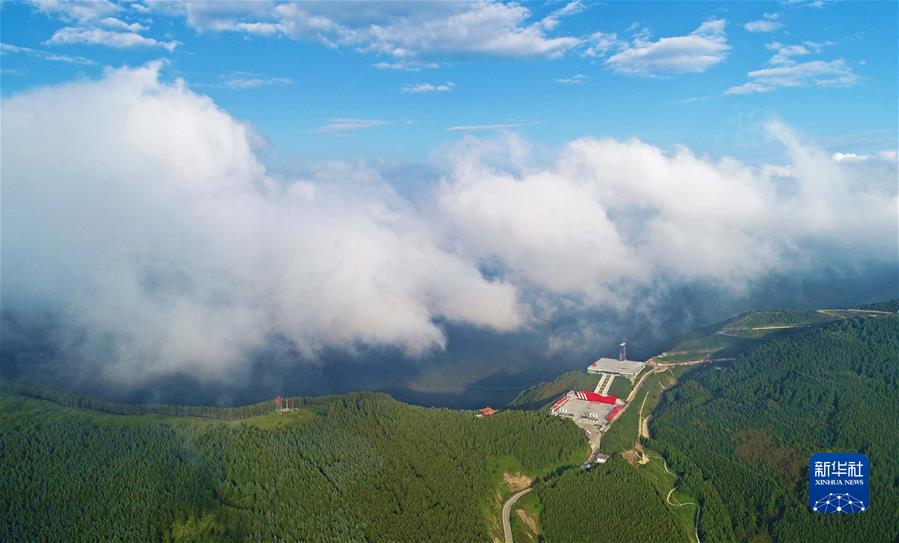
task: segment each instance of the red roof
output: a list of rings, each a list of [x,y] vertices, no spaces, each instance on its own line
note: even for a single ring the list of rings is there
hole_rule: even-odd
[[[612,410],[606,417],[607,421],[612,421],[623,408],[625,406],[622,404],[623,405],[618,405],[614,408]]]
[[[594,392],[584,391],[579,391],[575,393],[579,399],[586,400],[592,402],[602,403],[609,404],[615,404],[618,399],[614,396],[605,396]]]
[[[480,410],[480,413],[484,416],[489,416],[493,415],[495,412],[494,408],[489,407],[485,407]]]
[[[565,395],[567,396],[564,396],[558,400],[551,406],[550,411],[553,412],[555,411],[567,402],[569,398],[569,396]]]

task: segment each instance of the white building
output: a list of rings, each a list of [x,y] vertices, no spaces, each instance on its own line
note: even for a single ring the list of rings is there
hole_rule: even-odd
[[[591,374],[607,374],[620,375],[632,379],[643,369],[645,363],[635,361],[614,359],[603,357],[597,360],[587,367],[587,372]]]

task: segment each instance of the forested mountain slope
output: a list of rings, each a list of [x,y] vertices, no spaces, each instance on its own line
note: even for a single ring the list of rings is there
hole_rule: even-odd
[[[649,447],[664,454],[673,470],[683,474],[687,489],[701,499],[700,531],[704,541],[895,541],[899,530],[899,457],[896,452],[899,441],[899,316],[884,316],[874,318],[842,320],[804,333],[782,337],[739,356],[732,362],[703,367],[681,377],[677,385],[665,393],[652,419]],[[817,515],[808,512],[806,472],[809,455],[821,451],[863,452],[871,459],[871,507],[866,513],[847,516]]]
[[[471,412],[413,407],[372,392],[296,400],[290,413],[273,413],[270,403],[233,408],[126,405],[105,402],[63,392],[13,385],[2,387],[0,403],[0,540],[5,541],[446,541],[489,541],[500,534],[499,509],[510,491],[503,483],[503,472],[520,472],[538,479],[529,505],[547,542],[603,541],[691,541],[696,509],[668,504],[672,486],[679,485],[673,500],[701,504],[697,529],[702,541],[893,541],[899,533],[899,460],[899,316],[882,315],[863,318],[846,318],[764,335],[731,360],[670,368],[651,377],[635,401],[646,408],[651,438],[638,437],[639,409],[629,410],[603,439],[603,449],[613,455],[608,464],[585,471],[577,468],[588,453],[583,433],[572,424],[540,412],[510,411],[479,419]],[[872,506],[864,514],[837,517],[809,513],[806,503],[806,466],[810,454],[821,451],[857,451],[867,454],[872,463]],[[523,393],[520,407],[538,408],[562,392],[596,377],[572,373]]]
[[[381,394],[361,393],[307,402],[303,408],[285,414],[273,413],[231,422],[157,415],[121,416],[68,407],[40,399],[0,393],[0,539],[4,541],[371,541],[489,541],[497,531],[503,471],[521,471],[532,476],[544,474],[562,465],[581,462],[587,453],[586,440],[573,424],[539,413],[509,412],[480,420],[470,413],[408,406]]]

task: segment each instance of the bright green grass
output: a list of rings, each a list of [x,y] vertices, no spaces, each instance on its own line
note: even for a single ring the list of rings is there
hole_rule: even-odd
[[[0,420],[12,424],[23,415],[40,417],[45,422],[52,422],[67,421],[73,419],[88,421],[101,428],[131,427],[146,427],[162,424],[178,426],[203,425],[218,422],[200,418],[190,417],[172,417],[160,415],[118,415],[76,408],[64,407],[47,400],[25,397],[0,392]]]
[[[666,351],[672,354],[658,357],[657,361],[664,363],[674,363],[698,360],[708,357],[730,357],[795,330],[795,328],[779,328],[764,330],[758,330],[753,328],[784,326],[800,328],[830,322],[845,315],[824,313],[813,311],[767,310],[749,312],[720,323],[704,327],[684,335],[678,339]]]
[[[644,453],[651,458],[651,462],[641,465],[635,466],[638,473],[652,483],[663,497],[667,496],[672,487],[679,486],[671,495],[671,500],[676,503],[698,503],[696,497],[689,494],[689,490],[684,488],[682,481],[678,480],[676,476],[666,472],[662,457],[657,453],[647,449]],[[666,505],[674,512],[687,537],[693,538],[695,522],[696,506],[686,505],[680,507],[669,505],[666,500]]]
[[[658,403],[662,394],[662,383],[667,388],[673,384],[674,377],[667,371],[647,377],[640,391],[622,415],[612,423],[611,429],[602,437],[600,448],[605,454],[616,454],[633,448],[637,439],[641,404],[643,407],[643,416],[649,415]]]
[[[537,522],[539,532],[539,503],[535,492],[533,491],[519,499],[512,511],[510,516],[513,535],[513,540],[517,543],[541,541],[531,531],[521,519],[516,511],[522,510],[529,516]]]
[[[624,377],[616,376],[609,390],[609,394],[625,400],[633,388],[633,383]]]
[[[175,417],[155,414],[141,415],[124,415],[107,413],[85,409],[61,406],[51,401],[8,394],[0,392],[0,420],[4,419],[2,414],[16,412],[39,416],[46,421],[59,421],[74,418],[90,422],[99,428],[148,427],[161,424],[185,429],[191,427],[206,427],[212,425],[222,425],[230,427],[247,426],[267,430],[285,428],[306,422],[316,415],[309,409],[299,409],[286,413],[271,413],[239,420],[227,421],[198,417]]]
[[[759,342],[756,338],[736,336],[713,333],[713,334],[699,338],[685,340],[669,350],[667,355],[658,357],[656,361],[664,363],[673,363],[699,360],[709,357],[724,357],[729,354],[744,350]]]
[[[833,320],[833,317],[814,311],[774,310],[765,310],[763,311],[752,311],[739,316],[726,322],[724,328],[750,328],[772,326],[796,326],[826,322]]]
[[[592,391],[598,382],[600,376],[588,374],[583,371],[573,371],[562,374],[552,381],[543,383],[529,388],[520,393],[509,403],[508,408],[530,410],[538,410],[548,406],[566,392],[573,389]]]

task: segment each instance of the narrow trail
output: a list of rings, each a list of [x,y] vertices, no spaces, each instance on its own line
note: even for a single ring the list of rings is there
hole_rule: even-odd
[[[643,412],[645,404],[649,394],[648,393],[644,395],[643,401],[641,405],[638,417],[638,422],[637,435],[635,441],[635,448],[639,446],[639,443],[642,432],[643,418]]]
[[[694,524],[694,535],[697,543],[701,543],[698,532],[698,523],[701,509],[698,503],[690,502],[684,502],[682,503],[676,500],[672,501],[671,496],[680,485],[675,483],[675,486],[670,490],[666,496],[666,503],[671,506],[680,507],[691,505],[696,507],[696,512]],[[665,471],[675,477],[677,482],[682,478],[669,469],[666,461],[662,456],[657,457],[662,460]]]
[[[888,311],[853,309],[849,308],[847,309],[821,309],[815,310],[819,313],[831,316],[839,316],[839,313],[855,313],[872,316],[888,316],[894,314]]]
[[[511,510],[515,503],[523,496],[533,490],[532,486],[515,494],[508,499],[503,506],[502,517],[504,536],[504,543],[514,543],[512,533],[510,519]]]

